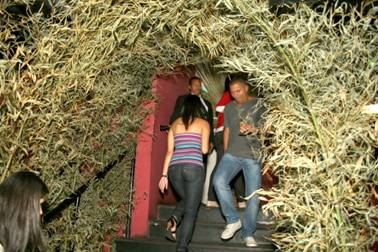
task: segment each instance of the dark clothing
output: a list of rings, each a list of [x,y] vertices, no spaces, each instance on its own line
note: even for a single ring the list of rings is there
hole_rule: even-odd
[[[208,199],[210,201],[217,201],[217,200],[213,185],[213,178],[220,161],[224,154],[223,135],[223,131],[222,131],[215,133],[215,141],[214,146],[217,152],[217,159],[215,167],[211,174],[209,186]],[[235,191],[237,201],[240,202],[244,202],[244,201],[241,197],[245,197],[245,189],[244,178],[240,172],[231,183],[232,184]]]
[[[205,178],[205,172],[203,167],[191,164],[177,164],[169,167],[168,174],[174,189],[176,191],[180,198],[172,215],[174,216],[180,226],[177,241],[177,251],[186,251],[192,236],[194,225],[201,199],[202,195],[203,186]]]
[[[235,101],[233,101],[226,106],[224,113],[224,127],[229,129],[229,144],[226,152],[234,156],[239,157],[258,160],[260,159],[260,151],[261,145],[257,137],[258,136],[250,136],[240,135],[240,122],[242,121],[252,125],[258,128],[262,127],[264,121],[263,114],[267,111],[266,107],[262,104],[262,99],[258,98],[253,98],[239,107],[238,107]]]
[[[212,104],[208,101],[207,100],[202,98],[204,101],[207,107],[207,111],[203,105],[203,109],[201,114],[201,118],[207,121],[210,125],[210,143],[214,144],[213,122],[213,113]],[[175,106],[174,111],[171,116],[170,120],[170,124],[172,124],[177,118],[181,117],[183,106],[185,100],[188,95],[182,95],[177,98]]]
[[[235,223],[240,220],[240,215],[237,211],[233,202],[233,198],[229,184],[234,177],[242,170],[245,180],[245,187],[246,195],[248,196],[257,191],[261,186],[261,155],[260,151],[261,145],[259,141],[258,136],[254,135],[246,136],[240,135],[240,122],[247,123],[259,128],[263,127],[263,115],[267,109],[262,103],[262,99],[253,98],[248,101],[238,106],[235,101],[228,104],[225,109],[224,127],[229,129],[229,138],[228,147],[218,166],[217,170],[214,176],[214,187],[220,203],[221,209],[227,224]],[[257,226],[257,220],[259,209],[259,200],[258,195],[255,195],[248,199],[246,209],[244,213],[242,227],[242,234],[243,238],[251,236],[255,233]]]

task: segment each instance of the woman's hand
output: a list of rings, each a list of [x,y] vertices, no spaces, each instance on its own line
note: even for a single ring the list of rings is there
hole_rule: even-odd
[[[165,193],[163,192],[168,189],[168,178],[165,176],[161,177],[161,178],[159,182],[159,188],[161,192],[161,193]]]

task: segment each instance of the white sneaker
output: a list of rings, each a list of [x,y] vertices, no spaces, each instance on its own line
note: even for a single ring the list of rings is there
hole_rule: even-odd
[[[244,240],[247,247],[257,247],[257,243],[255,239],[251,236],[247,237],[244,239]]]
[[[223,231],[221,235],[221,239],[226,240],[230,239],[234,236],[237,231],[241,229],[242,225],[240,220],[235,223],[229,224],[227,224],[225,230]]]

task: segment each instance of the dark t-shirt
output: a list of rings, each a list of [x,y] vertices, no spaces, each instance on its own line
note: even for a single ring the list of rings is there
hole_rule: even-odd
[[[226,106],[224,113],[225,120],[224,121],[224,127],[229,129],[229,139],[228,148],[225,152],[238,157],[260,160],[260,153],[261,145],[257,137],[258,136],[243,136],[239,135],[240,131],[240,120],[253,125],[256,127],[261,128],[264,122],[263,117],[264,112],[266,112],[266,108],[263,104],[261,98],[253,98],[239,107],[238,107],[235,101],[233,101]]]

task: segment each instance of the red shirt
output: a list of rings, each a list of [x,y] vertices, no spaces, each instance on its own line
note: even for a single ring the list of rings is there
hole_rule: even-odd
[[[218,132],[223,130],[224,116],[224,110],[225,106],[233,100],[233,99],[229,91],[225,91],[220,99],[216,105],[215,109],[218,113],[218,118],[217,125],[215,131]]]

